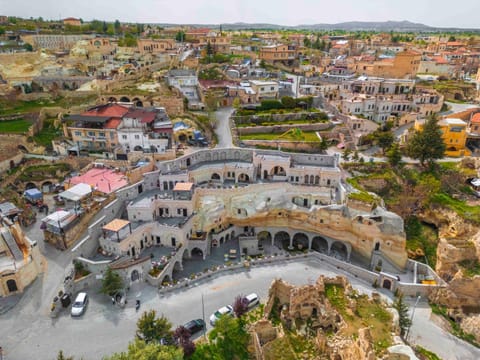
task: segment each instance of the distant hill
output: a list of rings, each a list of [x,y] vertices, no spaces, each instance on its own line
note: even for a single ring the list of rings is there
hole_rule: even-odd
[[[467,30],[472,31],[480,31],[480,29],[446,28],[434,27],[419,23],[409,22],[411,21],[394,21],[374,22],[354,21],[331,24],[306,24],[291,26],[263,23],[245,23],[241,22],[225,24],[221,24],[223,29],[228,30],[263,29],[279,30],[283,29],[288,30],[310,30],[314,31],[325,30],[367,31],[392,31],[405,32],[409,31],[416,32],[456,31],[463,31]],[[192,26],[199,27],[219,28],[220,24],[187,24]],[[177,26],[180,24],[157,24],[163,26]]]

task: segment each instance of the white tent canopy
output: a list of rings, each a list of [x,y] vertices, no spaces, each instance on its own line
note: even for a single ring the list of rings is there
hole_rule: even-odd
[[[80,183],[59,194],[60,197],[67,200],[72,201],[79,201],[81,200],[92,193],[92,189],[90,185],[84,183]]]

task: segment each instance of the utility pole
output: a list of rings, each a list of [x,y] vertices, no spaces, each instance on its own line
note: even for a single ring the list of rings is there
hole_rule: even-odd
[[[204,304],[204,300],[203,291],[201,295],[202,307],[202,318],[204,322],[203,333],[204,338],[206,341],[206,330],[205,313]]]

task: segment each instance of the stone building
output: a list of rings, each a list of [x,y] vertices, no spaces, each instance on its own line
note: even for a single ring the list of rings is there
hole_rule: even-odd
[[[5,297],[22,292],[30,284],[34,281],[43,268],[45,260],[41,254],[36,242],[31,241],[23,232],[18,223],[12,221],[5,217],[0,219],[0,297]]]

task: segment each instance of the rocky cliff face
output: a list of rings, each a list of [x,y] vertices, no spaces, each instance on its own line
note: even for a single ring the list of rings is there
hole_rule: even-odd
[[[437,249],[437,257],[436,272],[449,283],[449,287],[434,291],[430,296],[430,301],[448,308],[449,315],[457,321],[465,332],[473,334],[480,342],[480,316],[474,314],[480,312],[480,276],[468,277],[461,265],[462,262],[478,262],[480,258],[480,227],[465,221],[454,212],[446,209],[436,208],[424,212],[420,218],[425,221],[436,225],[439,231],[439,243]]]

